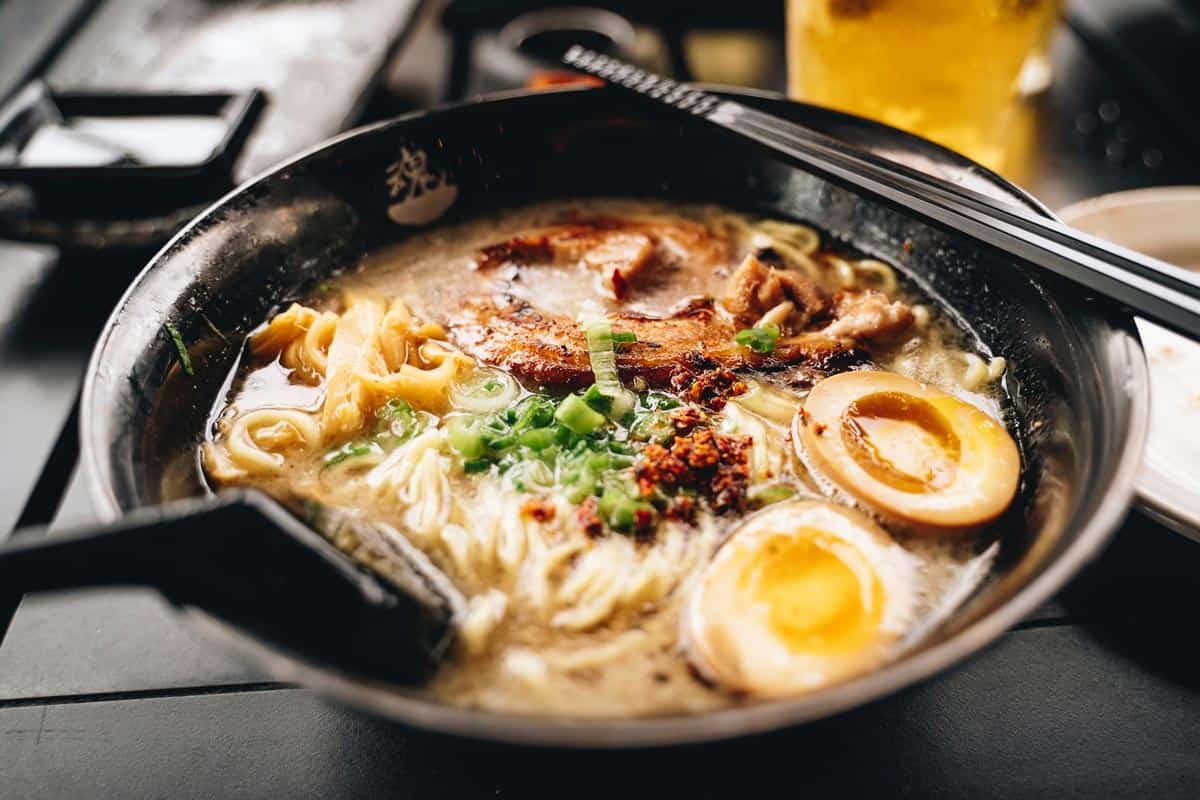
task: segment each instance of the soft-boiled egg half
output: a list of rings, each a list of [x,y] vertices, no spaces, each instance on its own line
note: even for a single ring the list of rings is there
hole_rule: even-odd
[[[793,501],[777,504],[747,519],[720,548],[695,587],[684,614],[684,639],[692,662],[703,676],[726,688],[768,697],[778,697],[808,691],[872,668],[885,659],[912,624],[915,610],[915,559],[861,512],[821,501]]]
[[[905,376],[879,371],[854,371],[827,378],[813,388],[793,422],[793,441],[801,458],[817,476],[891,520],[906,524],[916,533],[972,529],[994,520],[1012,503],[1020,478],[1020,458],[1017,446],[1003,424],[971,404]]]

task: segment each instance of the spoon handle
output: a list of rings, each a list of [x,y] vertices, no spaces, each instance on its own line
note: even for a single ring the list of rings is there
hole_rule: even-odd
[[[47,532],[43,529],[23,529],[15,534],[14,540],[0,550],[0,585],[8,592],[25,593],[110,585],[145,585],[169,589],[182,564],[196,568],[199,554],[189,543],[202,537],[227,539],[238,512],[239,500],[227,498],[207,498],[200,500],[189,500],[133,511],[114,523],[89,525],[65,531]]]
[[[0,591],[17,596],[25,593],[110,585],[143,585],[155,588],[176,605],[203,609],[211,616],[282,649],[359,674],[405,683],[421,681],[442,657],[455,637],[452,617],[466,602],[448,595],[443,584],[435,583],[431,564],[423,572],[414,567],[402,584],[361,567],[317,532],[267,496],[252,490],[233,490],[209,497],[132,511],[117,522],[39,536],[44,531],[24,530],[17,534],[18,541],[0,549]]]

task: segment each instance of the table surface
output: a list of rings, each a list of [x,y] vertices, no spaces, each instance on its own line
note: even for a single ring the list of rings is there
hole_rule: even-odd
[[[191,633],[152,591],[111,590],[28,597],[12,615],[0,604],[0,797],[526,797],[565,793],[588,796],[674,793],[713,798],[785,783],[796,790],[919,796],[1190,797],[1200,796],[1200,648],[1195,647],[1194,587],[1200,571],[1200,548],[1134,512],[1104,555],[1055,599],[981,655],[925,684],[834,719],[754,739],[673,750],[589,753],[520,749],[431,736],[326,704],[304,690],[268,682]],[[87,352],[103,319],[138,263],[102,263],[66,270],[50,249],[0,247],[0,409],[0,435],[9,457],[0,460],[0,527],[53,521],[57,527],[93,517],[82,477],[75,473],[69,420]],[[1164,183],[1200,182],[1188,137],[1163,125],[1137,95],[1111,80],[1074,33],[1064,29],[1055,41],[1056,83],[1030,108],[1030,159],[1021,169],[1024,183],[1053,207],[1098,192]],[[68,484],[64,495],[48,490],[57,477]]]

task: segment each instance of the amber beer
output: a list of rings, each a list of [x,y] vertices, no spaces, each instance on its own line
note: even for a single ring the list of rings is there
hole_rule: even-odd
[[[1058,0],[788,0],[788,61],[790,94],[795,98],[877,119],[936,141],[996,169],[1002,164],[1005,137],[1017,98],[1017,79],[1026,60],[1045,40],[1057,17]]]

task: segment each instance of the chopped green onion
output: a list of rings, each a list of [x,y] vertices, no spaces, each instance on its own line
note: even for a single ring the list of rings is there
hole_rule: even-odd
[[[629,430],[630,438],[641,441],[648,441],[663,444],[673,438],[675,434],[674,426],[667,415],[659,410],[637,415]]]
[[[744,329],[737,332],[734,338],[737,344],[748,348],[757,354],[767,354],[773,352],[780,333],[779,328],[773,324],[764,327]]]
[[[475,474],[485,471],[490,468],[491,462],[485,458],[474,458],[463,461],[463,466],[464,472],[468,474]]]
[[[559,424],[554,427],[555,442],[566,448],[574,447],[579,442],[579,436],[564,424]]]
[[[635,455],[637,451],[635,447],[623,439],[612,441],[608,445],[610,452],[623,455],[631,456]]]
[[[760,508],[789,499],[796,496],[797,492],[794,488],[785,484],[772,484],[752,489],[747,495],[747,499],[751,508]]]
[[[593,486],[578,482],[573,482],[567,486],[564,492],[564,496],[570,504],[577,505],[593,493]]]
[[[510,426],[504,415],[489,414],[480,418],[481,427],[486,431],[493,433],[500,434],[506,433],[510,430]]]
[[[659,410],[663,411],[675,409],[681,407],[682,403],[677,399],[665,393],[656,391],[650,391],[640,398],[640,403],[645,409],[653,411]]]
[[[588,456],[586,460],[587,466],[596,473],[610,468],[610,456],[606,453],[595,453]]]
[[[597,513],[610,527],[619,532],[632,532],[641,525],[652,522],[655,516],[655,510],[651,504],[638,496],[637,489],[628,479],[621,476],[611,476],[605,480],[603,491],[597,506]]]
[[[613,398],[605,395],[600,390],[598,385],[594,384],[583,394],[583,399],[586,404],[594,410],[607,416],[612,413],[613,405]]]
[[[536,460],[526,460],[515,464],[508,474],[515,488],[522,491],[534,487],[547,488],[553,485],[555,478],[553,473],[543,462]]]
[[[632,332],[613,332],[612,337],[613,343],[617,345],[624,344],[637,343],[637,338],[636,333]]]
[[[450,385],[450,400],[453,406],[460,409],[477,413],[497,412],[510,407],[520,394],[520,388],[515,379],[504,371],[487,367],[477,367],[468,378]]]
[[[688,489],[664,491],[659,487],[646,496],[634,479],[634,466],[647,441],[668,443],[676,432],[668,411],[681,405],[669,395],[654,393],[635,396],[617,382],[617,388],[634,403],[622,421],[614,423],[604,412],[611,412],[618,399],[604,392],[599,382],[584,392],[572,394],[557,402],[547,396],[530,394],[505,407],[482,413],[449,415],[446,420],[447,439],[460,455],[464,474],[489,473],[503,477],[516,491],[553,492],[574,505],[595,497],[598,516],[608,530],[633,534],[652,528],[674,496],[688,494]],[[380,418],[403,420],[401,427],[424,422],[421,415],[398,401],[379,413]],[[480,392],[497,389],[481,377],[476,384]],[[774,502],[778,490],[762,494],[763,502]],[[374,442],[386,449],[389,442],[377,434]]]
[[[537,395],[531,395],[522,399],[511,412],[513,427],[516,431],[548,427],[554,422],[555,403],[551,399]]]
[[[612,453],[608,456],[609,460],[609,467],[621,469],[633,466],[636,460],[634,456],[616,453]]]
[[[585,435],[598,428],[606,422],[604,416],[589,407],[581,396],[573,394],[567,396],[560,404],[555,414],[555,420],[578,435]]]
[[[406,440],[417,433],[423,426],[424,420],[420,418],[408,402],[401,398],[393,398],[375,412],[376,421],[375,428],[376,434],[388,434],[402,441]]]
[[[510,433],[498,436],[493,435],[489,433],[484,433],[481,437],[482,442],[487,449],[495,451],[502,451],[514,446],[517,442],[517,437]]]
[[[331,451],[324,456],[324,467],[332,467],[349,459],[372,454],[380,454],[384,451],[378,443],[367,440],[356,440],[347,443],[336,449]]]
[[[351,441],[331,451],[324,456],[324,466],[328,467],[337,465],[348,459],[373,454],[382,456],[413,437],[425,427],[433,417],[425,412],[417,412],[404,399],[394,398],[376,410],[374,427],[371,438]]]
[[[610,322],[604,319],[594,319],[584,324],[589,358],[598,392],[612,400],[612,407],[609,416],[614,419],[622,419],[635,407],[636,397],[621,384],[617,370],[614,338]]]
[[[192,364],[184,341],[178,329],[171,323],[166,323],[165,327],[175,347],[178,361],[183,372],[189,376],[193,376],[194,372]]]
[[[539,450],[533,450],[533,454],[548,466],[553,468],[557,465],[562,451],[560,447],[555,444],[552,444]]]
[[[535,428],[522,432],[518,438],[520,444],[535,451],[541,451],[551,446],[555,443],[555,438],[553,430],[546,428]]]
[[[477,420],[464,416],[457,416],[451,418],[447,424],[447,432],[450,443],[460,454],[469,459],[477,459],[481,457],[486,449],[481,434],[478,429],[479,425]]]
[[[630,532],[637,526],[638,512],[644,510],[648,512],[652,510],[648,504],[626,499],[618,504],[608,515],[608,522],[613,529],[619,532]]]

